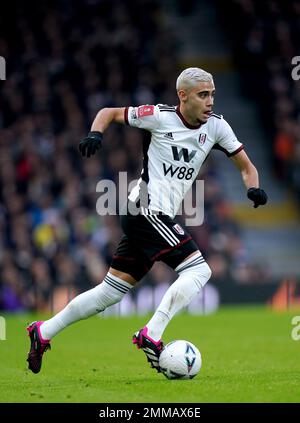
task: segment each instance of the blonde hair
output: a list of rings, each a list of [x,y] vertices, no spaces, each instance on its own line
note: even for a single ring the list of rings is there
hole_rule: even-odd
[[[181,72],[177,79],[176,84],[176,90],[178,91],[181,89],[188,89],[194,87],[197,83],[202,81],[205,82],[212,82],[213,84],[213,78],[211,74],[200,68],[194,67],[190,67],[192,68],[187,68]]]

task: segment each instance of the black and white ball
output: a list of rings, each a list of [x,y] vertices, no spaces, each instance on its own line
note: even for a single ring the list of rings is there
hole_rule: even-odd
[[[201,368],[202,362],[201,353],[195,345],[188,341],[184,340],[176,340],[167,344],[164,348],[160,355],[159,360],[159,365],[163,374],[169,379],[191,379],[195,377],[199,372]]]

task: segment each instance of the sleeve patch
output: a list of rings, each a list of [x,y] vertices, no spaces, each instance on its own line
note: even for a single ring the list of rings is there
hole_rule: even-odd
[[[137,118],[136,109],[133,107],[131,110],[130,116],[132,120],[136,120]]]
[[[154,114],[154,105],[145,105],[143,106],[139,106],[138,109],[138,117],[141,118],[145,116],[149,116]]]

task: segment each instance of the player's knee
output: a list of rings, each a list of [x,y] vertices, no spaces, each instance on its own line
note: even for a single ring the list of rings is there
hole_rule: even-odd
[[[203,287],[207,282],[210,278],[212,274],[212,272],[209,266],[206,262],[205,262],[195,266],[194,271],[195,279],[198,286]]]
[[[207,277],[207,280],[209,280],[212,275],[212,272],[210,266],[205,262],[200,265],[201,267],[201,272],[203,275],[203,276]]]
[[[202,262],[204,263],[192,265],[187,269],[179,273],[182,274],[184,273],[187,274],[189,273],[189,275],[196,283],[200,288],[203,287],[210,278],[212,274],[212,272],[210,267],[206,262]]]

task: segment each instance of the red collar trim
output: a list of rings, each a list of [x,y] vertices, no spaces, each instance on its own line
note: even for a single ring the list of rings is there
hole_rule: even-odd
[[[180,107],[179,104],[176,108],[176,112],[179,117],[182,121],[185,126],[190,129],[196,129],[200,128],[201,124],[201,123],[198,125],[192,125],[187,122],[183,116],[180,111]]]

